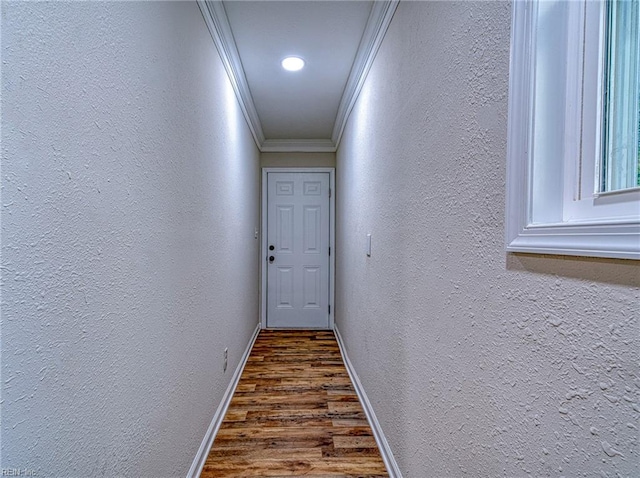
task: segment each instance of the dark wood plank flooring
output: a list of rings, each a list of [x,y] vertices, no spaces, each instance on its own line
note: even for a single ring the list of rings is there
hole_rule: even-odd
[[[371,430],[342,360],[333,331],[267,331],[263,330],[257,338],[227,413],[205,463],[201,478],[276,476],[384,477],[388,475]]]

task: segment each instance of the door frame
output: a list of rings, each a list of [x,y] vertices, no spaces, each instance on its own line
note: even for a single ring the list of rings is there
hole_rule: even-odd
[[[267,329],[267,259],[268,255],[267,232],[267,212],[268,214],[267,202],[268,198],[267,193],[268,182],[267,181],[268,173],[329,173],[331,194],[329,200],[329,242],[331,250],[331,254],[329,258],[329,304],[330,308],[329,319],[329,329],[334,330],[335,300],[335,201],[335,168],[287,168],[267,167],[262,169],[261,230],[261,254],[260,258],[261,282],[261,329]]]

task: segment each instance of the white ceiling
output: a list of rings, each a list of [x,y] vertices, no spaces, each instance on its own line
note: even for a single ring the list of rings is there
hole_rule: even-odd
[[[312,0],[275,1],[271,0],[241,0],[208,1],[200,0],[199,5],[222,57],[256,142],[262,151],[333,151],[336,147],[349,112],[397,5],[398,0],[365,1],[361,0],[322,1]],[[298,72],[288,72],[281,68],[280,61],[287,55],[300,56],[306,61],[305,68]]]
[[[223,1],[224,5],[254,103],[266,138],[271,139],[330,139],[342,95],[371,10],[371,1]],[[305,68],[298,72],[288,72],[281,67],[280,62],[287,55],[299,56],[305,60]]]

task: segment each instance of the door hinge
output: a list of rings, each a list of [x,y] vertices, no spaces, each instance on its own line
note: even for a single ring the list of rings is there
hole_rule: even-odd
[[[330,187],[329,189],[329,198],[333,197],[332,196],[332,191]]]
[[[328,306],[328,312],[330,316],[331,313],[331,305]]]
[[[331,247],[329,247],[329,256],[331,256]]]

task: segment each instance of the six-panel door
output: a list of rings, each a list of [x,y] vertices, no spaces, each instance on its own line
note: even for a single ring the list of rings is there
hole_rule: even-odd
[[[329,173],[268,173],[267,210],[267,269],[267,327],[288,328],[329,328],[329,235],[330,231],[329,198],[330,178]]]

